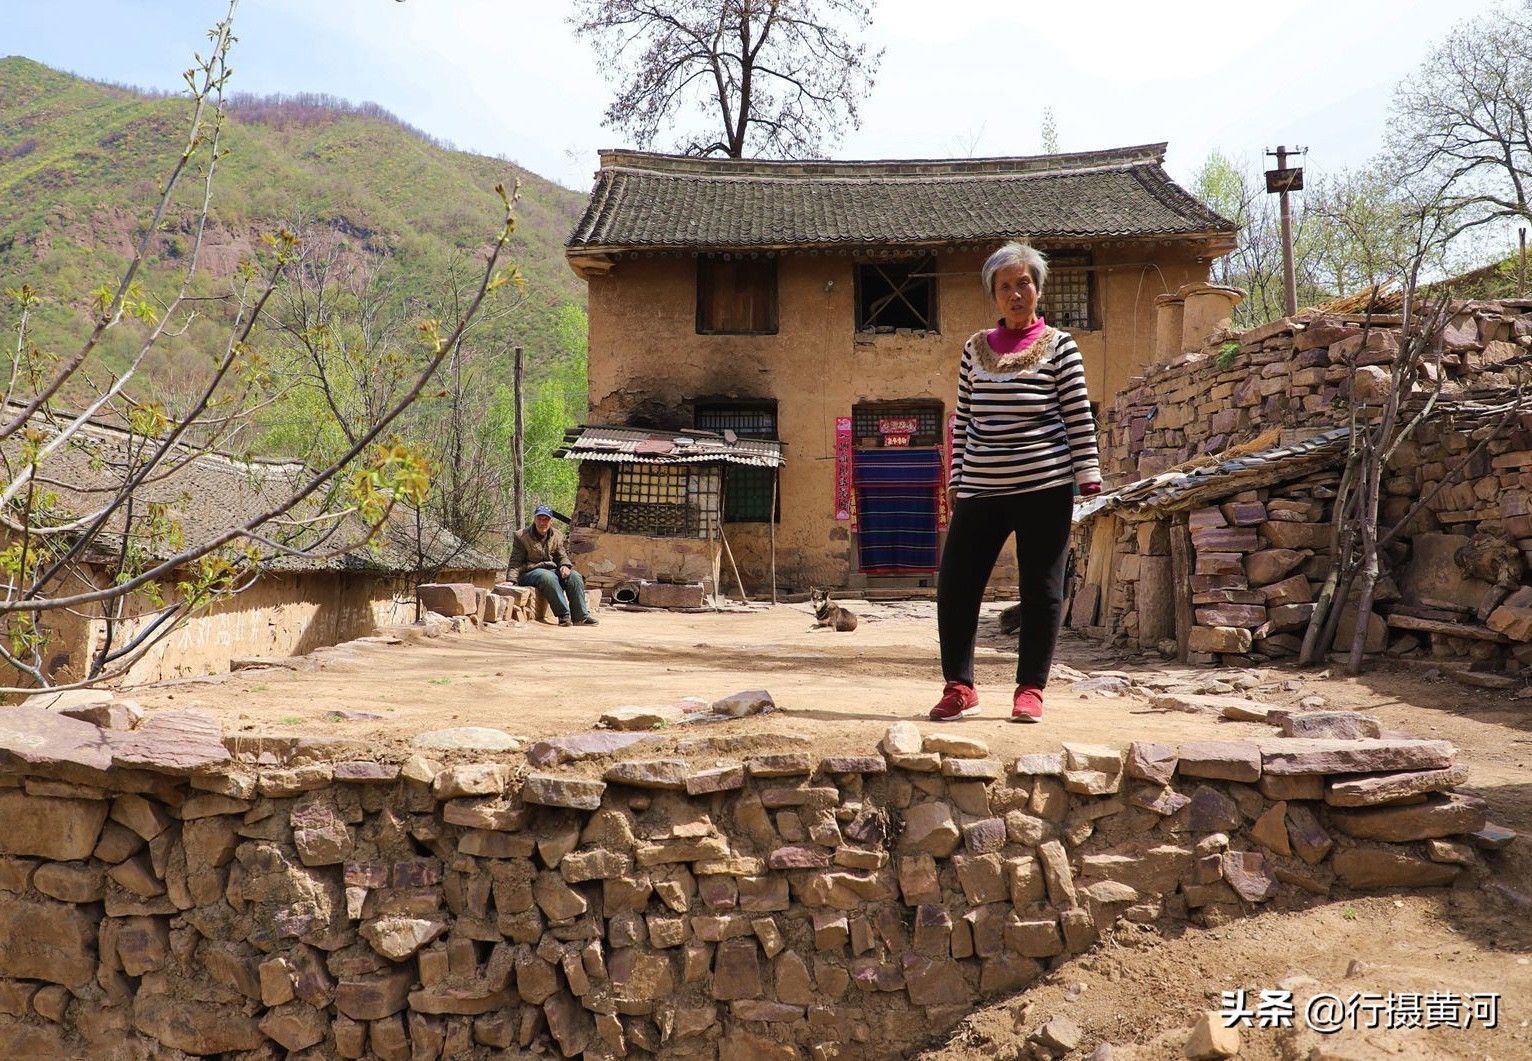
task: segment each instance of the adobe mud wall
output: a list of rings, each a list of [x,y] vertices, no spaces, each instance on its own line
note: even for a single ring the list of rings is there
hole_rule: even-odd
[[[1218,923],[1262,908],[1300,906],[1375,888],[1471,886],[1486,848],[1509,842],[1474,799],[1450,792],[1466,776],[1447,742],[1376,738],[1376,724],[1358,715],[1271,716],[1293,737],[1108,748],[1081,745],[1001,763],[979,741],[900,723],[866,756],[742,755],[749,738],[701,737],[683,742],[685,759],[611,759],[642,752],[647,734],[583,734],[480,760],[349,761],[335,744],[292,738],[223,743],[211,718],[192,711],[156,712],[132,732],[20,707],[0,717],[0,1048],[6,1056],[138,1057],[283,1049],[313,1057],[468,1058],[519,1045],[570,1057],[879,1058],[899,1054],[956,1023],[978,999],[1016,990],[1112,933]]]
[[[300,655],[415,620],[414,583],[409,577],[332,572],[269,572],[248,589],[197,612],[135,662],[123,679],[132,685],[177,677],[228,672],[232,659]],[[99,650],[105,637],[104,622],[69,613],[50,618],[49,672],[56,685],[83,679],[85,667]],[[443,581],[473,582],[486,587],[494,584],[496,572],[442,572]],[[129,644],[148,619],[119,622],[113,636],[114,646]],[[163,605],[134,597],[127,611],[153,619]]]
[[[850,255],[783,255],[778,261],[778,333],[774,335],[700,335],[696,333],[696,261],[691,255],[621,260],[610,273],[589,279],[589,422],[692,428],[692,402],[701,399],[776,399],[779,437],[787,444],[776,536],[778,581],[784,587],[863,585],[866,580],[856,571],[849,523],[835,521],[835,417],[848,416],[859,401],[939,399],[947,416],[952,410],[961,345],[974,331],[992,324],[993,310],[978,281],[984,252],[937,254],[939,333],[859,335],[855,330],[855,270]],[[1155,296],[1208,274],[1190,251],[1173,246],[1097,247],[1097,300],[1102,329],[1073,332],[1086,364],[1090,395],[1103,406],[1150,357],[1155,332]],[[740,523],[725,530],[745,581],[753,591],[769,581],[769,538],[766,524]],[[592,477],[582,476],[581,514],[599,512]]]

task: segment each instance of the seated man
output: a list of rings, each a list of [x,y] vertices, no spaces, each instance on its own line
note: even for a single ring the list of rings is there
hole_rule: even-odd
[[[552,510],[547,506],[538,506],[532,524],[514,533],[510,564],[517,576],[520,585],[535,588],[547,602],[557,617],[559,626],[584,625],[597,625],[597,620],[589,614],[585,598],[583,579],[573,568],[566,550],[562,534],[552,526]]]

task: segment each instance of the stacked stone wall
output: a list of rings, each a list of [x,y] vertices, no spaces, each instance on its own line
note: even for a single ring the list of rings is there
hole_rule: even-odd
[[[333,759],[334,748],[297,739],[221,743],[209,717],[161,711],[126,733],[24,707],[9,710],[0,726],[0,1045],[6,1056],[140,1057],[220,1054],[403,1058],[474,1057],[525,1047],[569,1057],[865,1058],[898,1055],[956,1023],[979,999],[1017,990],[1116,931],[1155,931],[1391,887],[1469,886],[1489,849],[1507,842],[1476,800],[1450,791],[1465,777],[1447,742],[1378,738],[1377,724],[1355,715],[1276,718],[1292,736],[1261,740],[1078,747],[1001,762],[979,741],[898,723],[869,755],[739,754],[751,738],[694,738],[687,758],[565,761],[580,741],[541,745],[522,755],[467,761]]]
[[[1438,409],[1394,454],[1384,480],[1379,525],[1387,531],[1424,503],[1380,558],[1383,572],[1365,640],[1366,651],[1458,662],[1488,676],[1474,681],[1510,686],[1532,661],[1532,407],[1506,416],[1472,400],[1477,393],[1505,402],[1495,389],[1525,380],[1528,366],[1517,363],[1532,346],[1532,304],[1497,302],[1459,304],[1441,337],[1440,371],[1445,377]],[[1338,475],[1322,473],[1230,495],[1191,513],[1133,512],[1119,523],[1112,584],[1095,620],[1076,624],[1146,648],[1164,648],[1177,591],[1168,576],[1169,531],[1178,518],[1190,520],[1189,579],[1194,620],[1175,649],[1196,662],[1293,656],[1329,565],[1330,505]],[[1365,331],[1360,318],[1318,317],[1280,320],[1146,371],[1113,404],[1107,418],[1104,464],[1115,487],[1277,432],[1269,447],[1347,424],[1355,407],[1364,422],[1377,411],[1399,348],[1397,321],[1384,318]],[[1333,648],[1350,648],[1352,623],[1344,621]],[[1089,526],[1078,536],[1079,555],[1088,553]]]
[[[1330,503],[1335,494],[1336,473],[1323,471],[1277,487],[1246,490],[1208,507],[1136,521],[1121,520],[1118,525],[1114,579],[1102,622],[1106,629],[1144,649],[1177,655],[1175,612],[1177,594],[1187,594],[1190,603],[1186,658],[1195,663],[1229,662],[1244,666],[1252,657],[1279,658],[1296,655],[1330,564]],[[1178,586],[1172,574],[1171,535],[1184,532],[1189,546],[1187,587]],[[1349,646],[1350,627],[1338,631],[1337,643]],[[1386,636],[1380,617],[1373,638]],[[1375,642],[1368,650],[1382,650]]]

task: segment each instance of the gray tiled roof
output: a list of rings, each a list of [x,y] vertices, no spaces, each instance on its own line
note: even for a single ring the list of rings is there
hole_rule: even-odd
[[[566,430],[564,445],[553,454],[570,460],[621,463],[665,464],[722,462],[763,467],[778,467],[785,463],[781,443],[774,440],[739,437],[730,432],[722,434],[699,430],[673,431],[618,426],[583,425]]]
[[[1015,237],[1074,239],[1157,236],[1232,235],[1236,227],[1175,184],[1163,168],[1165,143],[1084,153],[1029,157],[926,161],[840,162],[777,162],[680,157],[629,151],[605,151],[587,207],[566,246],[570,255],[636,248],[770,248],[983,242]]]
[[[313,474],[299,461],[249,460],[180,446],[161,468],[177,467],[174,473],[144,483],[135,494],[141,512],[146,502],[167,505],[167,517],[179,524],[188,547],[209,540],[227,529],[255,518],[290,496]],[[472,571],[499,570],[503,562],[474,549],[428,517],[422,540],[416,541],[413,515],[397,509],[376,535],[372,545],[331,556],[272,555],[261,562],[268,570],[289,572],[344,571],[379,574],[407,574],[419,567]],[[90,422],[67,444],[53,453],[40,467],[56,498],[55,515],[63,519],[93,512],[111,496],[120,480],[113,470],[126,463],[128,436],[112,425]],[[91,543],[91,557],[99,559],[103,551],[114,552],[121,540],[123,522],[119,512]],[[265,535],[299,548],[314,547],[313,535],[293,537],[289,529],[268,524],[260,529]],[[334,542],[359,540],[367,529],[358,518],[348,517]],[[299,520],[323,515],[320,506],[310,501],[298,505],[289,515]],[[177,551],[162,543],[145,548],[154,559],[166,559]],[[15,460],[15,445],[8,439],[3,448],[6,457]],[[40,418],[34,425],[48,433]]]

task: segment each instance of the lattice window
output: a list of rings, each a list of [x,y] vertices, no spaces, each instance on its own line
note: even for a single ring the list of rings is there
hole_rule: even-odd
[[[942,410],[940,404],[911,402],[892,402],[873,404],[860,404],[853,408],[853,437],[857,446],[863,448],[876,448],[897,446],[922,447],[935,447],[943,445]]]
[[[777,262],[775,258],[749,258],[725,255],[718,256],[706,255],[697,259],[697,306],[696,329],[699,334],[774,334],[778,331],[777,308]]]
[[[938,332],[936,265],[934,255],[918,258],[858,263],[856,267],[856,327],[858,331],[889,332],[899,328]]]
[[[713,536],[720,517],[721,479],[718,466],[707,464],[635,464],[617,464],[608,524],[614,532],[657,537],[684,537],[709,538]]]
[[[780,520],[780,505],[773,511],[775,469],[732,464],[726,464],[724,472],[723,518],[725,522],[766,522],[773,518]],[[695,411],[695,427],[715,432],[731,430],[741,437],[777,439],[776,409],[774,403],[754,402],[698,404]]]
[[[1054,254],[1049,256],[1049,269],[1047,281],[1038,308],[1050,325],[1069,330],[1093,330],[1100,327],[1094,310],[1094,272],[1090,267],[1092,263],[1090,254]]]

